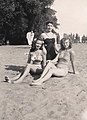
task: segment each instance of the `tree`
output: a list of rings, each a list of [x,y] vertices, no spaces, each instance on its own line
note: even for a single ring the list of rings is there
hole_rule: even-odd
[[[53,4],[54,0],[7,0],[9,1],[5,0],[0,0],[0,14],[1,12],[0,17],[0,34],[4,33],[6,39],[9,39],[11,45],[12,44],[24,44],[28,43],[26,41],[25,35],[26,36],[27,31],[31,31],[33,29],[35,32],[36,38],[45,28],[45,22],[50,20],[54,22],[55,27],[57,27],[57,19],[55,15],[56,11],[53,10],[49,7]]]

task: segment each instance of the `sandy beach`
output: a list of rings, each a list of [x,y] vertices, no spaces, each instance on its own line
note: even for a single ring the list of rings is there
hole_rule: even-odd
[[[5,75],[8,75],[9,77],[13,77],[17,75],[25,66],[27,61],[28,56],[24,54],[29,51],[29,50],[28,46],[0,46],[0,60],[1,58],[0,67],[1,65],[0,72],[0,120],[81,120],[81,114],[87,107],[87,44],[77,43],[78,44],[73,44],[73,48],[76,54],[76,66],[80,74],[79,75],[75,75],[70,73],[65,77],[63,78],[59,78],[53,77],[42,85],[43,86],[30,86],[31,81],[36,77],[34,76],[27,76],[23,82],[19,84],[11,84],[4,82],[3,83]]]

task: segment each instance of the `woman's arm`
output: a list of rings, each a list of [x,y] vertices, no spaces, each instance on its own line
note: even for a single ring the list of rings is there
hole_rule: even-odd
[[[43,54],[47,55],[47,51],[44,45],[42,47]]]
[[[58,52],[56,57],[52,60],[50,61],[55,64],[56,64],[56,63],[58,60],[59,56],[59,52]]]
[[[75,55],[74,51],[70,51],[70,58],[73,71],[74,74],[78,73],[76,72],[75,63]]]
[[[43,69],[46,65],[46,54],[43,53],[43,50],[42,53],[42,67]]]
[[[27,63],[28,64],[32,63],[31,64],[34,62],[31,60],[31,53],[29,53]]]
[[[44,54],[47,54],[47,51],[44,45],[44,37],[45,33],[42,33],[40,36],[40,40],[43,41],[42,49]]]
[[[42,63],[42,67],[43,69],[46,65],[46,59],[47,51],[44,45],[42,47],[42,59],[43,59]]]
[[[54,43],[55,52],[58,53],[60,48],[59,49],[59,45],[57,43],[57,35],[55,35],[55,45]]]

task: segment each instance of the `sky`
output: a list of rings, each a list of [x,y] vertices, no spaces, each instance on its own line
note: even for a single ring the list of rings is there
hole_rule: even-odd
[[[60,22],[59,30],[58,30],[61,35],[64,33],[77,33],[82,36],[83,34],[87,35],[87,0],[54,0],[54,2],[52,8],[57,11],[56,15],[58,19],[59,24]]]

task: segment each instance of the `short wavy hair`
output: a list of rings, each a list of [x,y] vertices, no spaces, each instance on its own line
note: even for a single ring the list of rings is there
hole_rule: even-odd
[[[46,23],[46,27],[50,22],[53,26],[55,24],[51,21],[47,21]]]
[[[63,44],[63,43],[65,40],[69,40],[69,45],[68,49],[71,49],[72,47],[72,41],[70,37],[69,36],[67,37],[62,38],[60,42],[61,48],[61,50],[65,50],[65,48]]]

